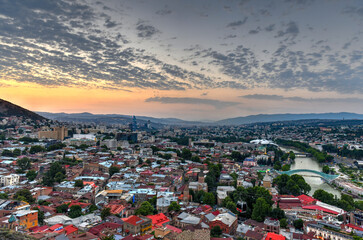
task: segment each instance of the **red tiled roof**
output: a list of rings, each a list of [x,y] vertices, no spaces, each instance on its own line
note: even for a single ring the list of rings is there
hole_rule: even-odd
[[[134,215],[130,217],[127,219],[123,221],[126,222],[135,226],[137,226],[139,224],[143,222],[144,221],[140,218]]]
[[[151,215],[146,216],[152,220],[152,225],[161,226],[166,223],[170,221],[169,218],[162,213],[158,213],[160,214],[152,215]]]
[[[77,229],[74,225],[69,225],[65,227],[64,230],[66,231],[66,235],[72,234],[73,233],[77,231],[78,231],[78,227]]]
[[[272,232],[268,232],[266,237],[265,240],[285,240],[286,238],[282,235],[277,234]]]
[[[50,227],[49,226],[49,230],[53,231],[58,228],[63,226],[63,224],[56,224],[54,225]]]
[[[317,210],[333,214],[337,215],[340,213],[320,206],[316,205],[307,205],[309,206],[304,206],[301,208],[306,209],[313,210]]]
[[[170,230],[177,233],[181,233],[182,231],[182,230],[171,225],[166,225],[165,227]]]
[[[302,203],[303,205],[307,205],[312,204],[312,203],[317,201],[317,200],[309,196],[303,194],[303,195],[298,196],[298,197]]]

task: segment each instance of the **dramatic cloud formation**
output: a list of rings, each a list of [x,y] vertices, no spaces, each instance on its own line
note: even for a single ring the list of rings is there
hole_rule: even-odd
[[[293,97],[287,97],[280,95],[257,94],[256,94],[250,94],[252,95],[248,95],[240,96],[240,97],[248,99],[263,100],[273,100],[277,101],[284,100],[294,101],[301,102],[362,102],[363,100],[363,99],[359,98],[313,98]]]
[[[363,98],[363,57],[362,32],[363,10],[360,0],[343,1],[283,0],[254,1],[250,0],[211,1],[127,0],[96,1],[72,0],[44,1],[0,0],[0,86],[22,86],[28,84],[43,88],[58,88],[62,87],[119,91],[124,94],[132,93],[129,98],[139,99],[139,104],[150,105],[142,100],[156,94],[160,98],[149,98],[147,102],[162,103],[173,100],[181,104],[201,104],[213,106],[219,109],[233,106],[227,114],[233,114],[239,111],[239,96],[245,93],[244,101],[255,99],[280,101],[286,104],[301,101],[314,101],[315,106],[335,101],[341,103],[356,103]],[[294,108],[274,106],[271,111],[289,111]],[[257,95],[267,89],[277,95]],[[283,97],[285,92],[306,98]],[[187,96],[191,98],[176,99],[169,96]],[[210,99],[198,98],[207,92]],[[318,92],[324,94],[319,98],[312,97]],[[139,97],[140,92],[147,92],[146,96]],[[225,103],[225,94],[230,98]]]

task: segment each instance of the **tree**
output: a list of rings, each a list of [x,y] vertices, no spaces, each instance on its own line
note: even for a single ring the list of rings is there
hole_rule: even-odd
[[[296,229],[301,229],[299,230],[303,229],[303,225],[304,221],[302,219],[298,219],[294,221],[293,224]]]
[[[68,205],[67,204],[63,204],[57,207],[56,208],[56,212],[59,213],[66,213],[68,210]]]
[[[280,218],[280,227],[282,228],[286,228],[288,224],[287,221],[287,219],[286,218],[282,218],[281,220]]]
[[[50,168],[43,178],[43,184],[47,186],[53,186],[55,181],[57,182],[58,180],[61,181],[64,179],[66,172],[65,170],[59,162],[55,162],[53,163],[52,163]],[[62,173],[63,175],[58,174],[58,178],[56,181],[55,177],[57,174],[58,173]]]
[[[325,165],[324,165],[322,169],[323,172],[327,174],[329,174],[330,170],[329,166]]]
[[[109,173],[110,177],[116,173],[119,173],[120,172],[120,168],[119,168],[115,166],[111,166],[109,169]]]
[[[172,201],[169,207],[168,206],[168,211],[176,211],[176,212],[180,211],[181,207],[177,202],[173,201],[173,203]]]
[[[32,181],[36,179],[34,178],[36,178],[38,173],[34,170],[30,170],[26,173],[26,177],[27,177],[29,181]]]
[[[252,215],[252,219],[258,221],[258,222],[262,222],[266,219],[265,218],[269,212],[270,211],[270,207],[267,203],[264,198],[258,198],[254,206],[253,207]]]
[[[221,230],[220,226],[214,226],[211,230],[211,236],[216,238],[220,237],[220,236],[222,233],[222,228]]]
[[[209,205],[213,207],[214,206],[216,201],[215,202],[215,197],[213,193],[211,192],[207,193],[205,193],[203,197],[203,203]]]
[[[35,202],[35,200],[32,196],[31,192],[27,189],[22,189],[20,190],[19,190],[15,193],[14,198],[15,199],[23,201],[25,201],[31,204]]]
[[[111,208],[103,208],[101,212],[101,216],[102,220],[103,220],[109,216],[111,216],[112,215],[110,209]]]
[[[38,223],[41,225],[45,224],[44,223],[44,212],[42,211],[37,207],[33,208],[33,210],[37,210],[38,212]]]
[[[82,209],[80,205],[75,205],[71,206],[69,211],[68,214],[70,218],[76,218],[80,216],[82,216]]]
[[[182,149],[181,157],[188,160],[189,159],[191,159],[192,155],[191,151],[189,149],[185,148]]]
[[[277,208],[272,209],[271,213],[269,215],[270,217],[276,219],[280,219],[278,220],[285,218],[285,212],[281,209],[279,207]]]
[[[136,215],[141,215],[145,216],[150,215],[154,213],[154,208],[148,201],[144,201],[140,206],[135,212]]]
[[[290,169],[290,164],[284,164],[282,167],[282,171],[289,171]]]
[[[45,152],[46,150],[45,148],[39,145],[34,145],[36,146],[32,146],[29,151],[30,154],[33,154],[41,152]]]
[[[0,193],[0,199],[8,199],[8,195],[5,193]]]
[[[61,183],[65,178],[65,176],[62,172],[58,172],[55,176],[54,178],[55,182]]]
[[[82,180],[76,180],[74,186],[76,187],[83,188],[84,186],[84,184]]]
[[[88,209],[89,212],[92,213],[97,210],[98,210],[98,207],[97,206],[92,204]]]
[[[191,161],[196,162],[200,162],[200,157],[198,156],[192,156],[191,159]]]
[[[29,158],[23,157],[25,158],[22,158],[18,160],[17,159],[17,164],[22,171],[28,170],[31,166],[31,160],[30,162]]]

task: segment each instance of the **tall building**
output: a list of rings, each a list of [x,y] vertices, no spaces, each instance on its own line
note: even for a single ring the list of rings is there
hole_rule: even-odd
[[[38,134],[38,138],[41,139],[52,139],[59,140],[63,141],[67,136],[68,138],[68,129],[63,126],[61,127],[55,127],[51,130],[39,131]]]

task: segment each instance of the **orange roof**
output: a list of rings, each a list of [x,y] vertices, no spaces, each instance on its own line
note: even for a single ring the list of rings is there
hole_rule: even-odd
[[[64,230],[66,231],[66,235],[72,234],[73,233],[77,231],[78,231],[78,227],[77,229],[74,225],[69,225],[65,227]]]
[[[143,220],[139,217],[134,215],[130,217],[129,218],[124,220],[124,222],[126,222],[135,226],[144,222],[144,220]]]
[[[106,208],[110,208],[110,212],[113,214],[120,214],[125,207],[123,205],[117,204],[109,204],[104,207]]]
[[[166,223],[170,221],[169,218],[162,213],[158,213],[160,214],[152,215],[151,215],[146,216],[152,220],[152,224],[157,226],[161,226]]]
[[[286,240],[286,238],[282,235],[276,234],[272,232],[269,232],[266,237],[265,240]]]
[[[63,226],[63,224],[56,224],[54,225],[50,227],[49,226],[49,230],[53,231],[58,228]]]

